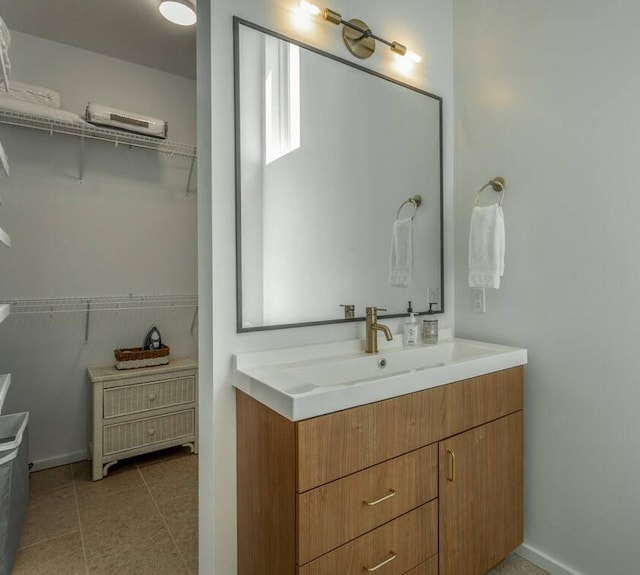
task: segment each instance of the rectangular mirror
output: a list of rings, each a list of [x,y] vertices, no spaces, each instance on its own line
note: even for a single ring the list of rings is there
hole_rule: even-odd
[[[443,311],[442,182],[442,98],[234,17],[235,66],[237,298],[237,326],[238,332],[362,320],[367,306],[388,308],[380,317],[403,316],[410,299],[416,312],[427,311],[431,292],[437,294],[436,311]],[[413,272],[406,288],[389,285],[393,221],[412,217]],[[419,194],[423,201],[418,209],[406,200]],[[352,318],[345,314],[345,305],[356,306]]]

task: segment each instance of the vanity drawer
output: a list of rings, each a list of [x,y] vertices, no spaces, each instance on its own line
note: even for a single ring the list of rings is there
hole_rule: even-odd
[[[438,481],[438,454],[437,445],[431,445],[298,495],[298,539],[297,562],[301,565],[437,497]]]
[[[509,369],[410,394],[301,421],[296,425],[298,466],[297,489],[300,493],[477,426],[522,409],[523,367]]]
[[[195,410],[191,409],[161,416],[148,418],[125,423],[105,426],[103,434],[103,455],[108,455],[132,449],[138,448],[179,438],[195,436]]]
[[[107,388],[104,391],[103,414],[105,419],[113,418],[157,409],[195,402],[195,375],[184,376],[141,384]]]
[[[438,556],[437,554],[432,557],[426,561],[410,571],[404,575],[438,575]]]
[[[378,572],[385,575],[403,575],[437,553],[437,500],[433,500],[419,508],[402,516],[315,560],[299,568],[298,575],[361,575],[365,572],[390,559]]]

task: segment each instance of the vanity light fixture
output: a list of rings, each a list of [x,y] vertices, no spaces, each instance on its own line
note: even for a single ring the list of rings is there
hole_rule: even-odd
[[[163,17],[173,23],[182,26],[190,26],[196,24],[196,13],[193,3],[189,0],[163,0],[159,6],[159,10]]]
[[[375,39],[390,47],[391,51],[410,60],[415,63],[421,62],[421,57],[414,52],[408,50],[406,46],[395,41],[390,42],[380,37],[373,33],[366,23],[359,19],[343,20],[341,14],[328,8],[322,9],[307,0],[300,0],[299,4],[299,8],[301,12],[314,16],[321,15],[324,20],[336,25],[343,25],[342,39],[350,53],[359,58],[365,59],[371,56],[375,50]]]

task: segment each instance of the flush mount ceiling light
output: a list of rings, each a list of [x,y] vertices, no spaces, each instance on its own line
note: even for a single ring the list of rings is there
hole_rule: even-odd
[[[172,23],[183,26],[190,26],[196,24],[196,13],[193,4],[188,0],[165,0],[160,3],[159,10],[163,17]]]
[[[421,57],[417,54],[408,50],[406,46],[395,41],[390,42],[374,34],[365,22],[358,19],[352,19],[347,21],[343,20],[340,14],[328,8],[322,9],[306,0],[300,0],[299,5],[299,10],[304,13],[314,16],[321,15],[324,20],[336,25],[342,24],[344,26],[342,34],[344,43],[351,54],[359,58],[364,59],[369,57],[375,52],[375,39],[386,45],[395,53],[407,58],[416,63],[421,62]]]

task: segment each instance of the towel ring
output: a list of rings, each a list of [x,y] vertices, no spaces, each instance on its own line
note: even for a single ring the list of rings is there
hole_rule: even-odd
[[[403,202],[400,206],[397,212],[396,219],[399,219],[400,213],[402,209],[405,205],[410,203],[414,205],[414,211],[411,217],[412,220],[416,213],[422,202],[422,197],[419,195],[415,195],[408,199]]]
[[[491,186],[495,192],[501,192],[501,196],[498,205],[501,206],[503,202],[505,193],[505,182],[504,178],[500,177],[495,177],[482,187],[478,192],[475,197],[475,206],[479,206],[478,205],[479,198],[481,194],[487,187]]]

